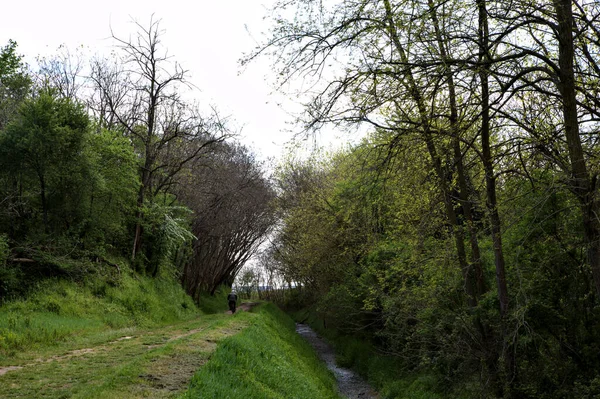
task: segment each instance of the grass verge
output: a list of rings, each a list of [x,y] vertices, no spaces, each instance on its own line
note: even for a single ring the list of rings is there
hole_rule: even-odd
[[[51,356],[30,360],[19,367],[0,376],[0,398],[34,398],[57,399],[63,398],[84,399],[100,398],[121,399],[152,398],[174,398],[186,389],[194,373],[208,360],[220,341],[240,331],[248,325],[244,319],[223,314],[206,316],[157,328],[145,330],[139,329],[120,339],[89,347],[66,352],[56,352]]]
[[[180,399],[200,398],[205,399],[237,399],[257,399],[304,398],[335,399],[340,398],[336,392],[336,384],[332,375],[320,361],[308,343],[295,333],[295,324],[289,317],[272,304],[265,304],[256,309],[255,313],[236,313],[235,318],[247,319],[250,325],[240,333],[222,341],[209,362],[196,373],[192,380],[190,388]]]

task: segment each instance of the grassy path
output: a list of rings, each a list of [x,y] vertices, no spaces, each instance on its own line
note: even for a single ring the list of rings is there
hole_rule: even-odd
[[[187,387],[193,375],[207,360],[214,351],[219,341],[240,331],[248,325],[248,321],[240,314],[216,314],[202,316],[196,319],[154,329],[126,329],[103,333],[36,351],[20,353],[12,359],[0,361],[0,398],[173,398],[182,393]]]

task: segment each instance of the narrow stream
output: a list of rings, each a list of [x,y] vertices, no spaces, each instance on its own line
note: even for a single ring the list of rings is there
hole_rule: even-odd
[[[335,362],[335,354],[333,348],[321,338],[307,325],[296,323],[296,332],[308,341],[318,353],[320,358],[325,362],[327,366],[334,374],[338,382],[338,388],[340,393],[348,399],[376,399],[377,395],[373,389],[359,376],[354,371],[337,366]]]

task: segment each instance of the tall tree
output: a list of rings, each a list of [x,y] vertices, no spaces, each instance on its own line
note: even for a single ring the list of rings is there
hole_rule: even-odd
[[[600,73],[598,62],[591,54],[599,49],[600,41],[599,28],[597,22],[600,12],[598,5],[568,0],[557,0],[550,3],[522,2],[509,9],[499,4],[491,14],[495,20],[506,25],[504,32],[497,34],[494,43],[507,50],[504,54],[489,58],[487,64],[494,68],[493,74],[502,82],[502,89],[509,99],[515,97],[521,99],[521,106],[515,106],[508,110],[494,109],[529,137],[535,153],[540,153],[563,171],[567,187],[580,202],[582,223],[588,261],[597,298],[600,296],[600,226],[597,215],[599,210],[597,190],[595,182],[598,171],[592,167],[596,143],[590,134],[598,128],[598,101],[593,99]],[[542,97],[548,105],[546,110],[536,110],[536,105]],[[540,120],[537,116],[541,113],[551,118],[560,126]]]
[[[192,231],[197,238],[193,243],[193,254],[183,269],[183,283],[188,293],[198,301],[202,292],[213,294],[220,285],[232,285],[235,277],[250,257],[256,253],[259,246],[266,238],[275,221],[271,203],[274,195],[269,183],[263,176],[261,168],[252,154],[244,147],[233,144],[220,144],[220,150],[208,159],[191,163],[187,169],[189,173],[177,190],[181,201],[193,210]]]
[[[226,136],[224,123],[215,112],[207,118],[202,116],[193,105],[187,103],[182,99],[183,92],[189,85],[186,78],[187,72],[168,55],[161,43],[160,21],[151,19],[148,28],[136,23],[138,30],[133,38],[126,40],[113,36],[117,43],[117,52],[122,58],[122,67],[118,65],[114,68],[102,62],[95,62],[92,77],[100,102],[96,107],[105,123],[110,120],[109,127],[116,126],[132,140],[140,159],[139,171],[141,183],[138,195],[138,210],[132,250],[132,260],[141,249],[143,208],[145,201],[150,200],[173,183],[173,179],[187,163],[198,158],[214,144],[223,141]]]
[[[17,52],[17,43],[10,39],[9,43],[0,49],[0,131],[4,128],[13,115],[14,116],[21,101],[24,100],[31,86],[31,80],[21,56]]]
[[[286,80],[299,76],[306,77],[317,76],[323,80],[315,82],[311,89],[317,92],[307,106],[307,128],[316,128],[325,123],[340,124],[366,123],[376,128],[395,132],[388,144],[392,147],[415,135],[426,144],[454,237],[458,263],[463,273],[466,297],[471,306],[475,306],[485,287],[475,231],[472,222],[469,234],[472,251],[472,261],[468,263],[463,222],[457,214],[459,206],[469,206],[467,214],[471,213],[463,157],[472,146],[460,148],[461,136],[474,121],[458,121],[456,86],[450,78],[456,72],[449,68],[451,63],[445,48],[446,42],[456,41],[455,37],[444,37],[440,23],[429,23],[438,16],[431,13],[438,5],[413,2],[394,2],[383,0],[375,2],[339,1],[329,11],[315,2],[285,2],[281,8],[297,5],[306,18],[288,22],[284,19],[278,19],[280,25],[262,51],[272,50],[281,64],[281,72]],[[443,136],[454,137],[455,143],[449,147]],[[456,168],[460,171],[459,188],[455,187]],[[443,3],[453,11],[461,8],[457,5]],[[449,90],[452,94],[449,107],[446,98]],[[449,128],[446,115],[452,120]],[[340,69],[327,68],[332,64]],[[466,111],[463,116],[472,117]],[[466,128],[459,129],[461,122]],[[420,29],[409,29],[416,26]]]
[[[67,222],[62,217],[61,210],[65,209],[70,198],[79,197],[74,182],[83,180],[81,175],[86,173],[87,162],[83,149],[86,137],[89,133],[90,122],[87,114],[82,106],[68,99],[59,99],[51,92],[42,92],[35,97],[24,102],[19,109],[19,114],[6,128],[4,134],[0,135],[2,154],[0,158],[8,172],[13,176],[26,180],[20,182],[20,193],[24,192],[22,187],[29,180],[37,182],[37,190],[32,191],[39,193],[39,203],[42,216],[42,225],[46,233],[51,232],[55,226]]]

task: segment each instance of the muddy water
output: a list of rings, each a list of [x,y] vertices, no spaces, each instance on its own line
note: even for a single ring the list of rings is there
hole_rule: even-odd
[[[332,347],[321,338],[309,327],[303,324],[296,324],[296,329],[297,333],[306,339],[318,353],[320,358],[325,362],[327,366],[334,374],[338,382],[338,388],[340,393],[348,399],[376,399],[377,395],[373,389],[359,376],[351,370],[337,366],[335,362],[335,354]]]

